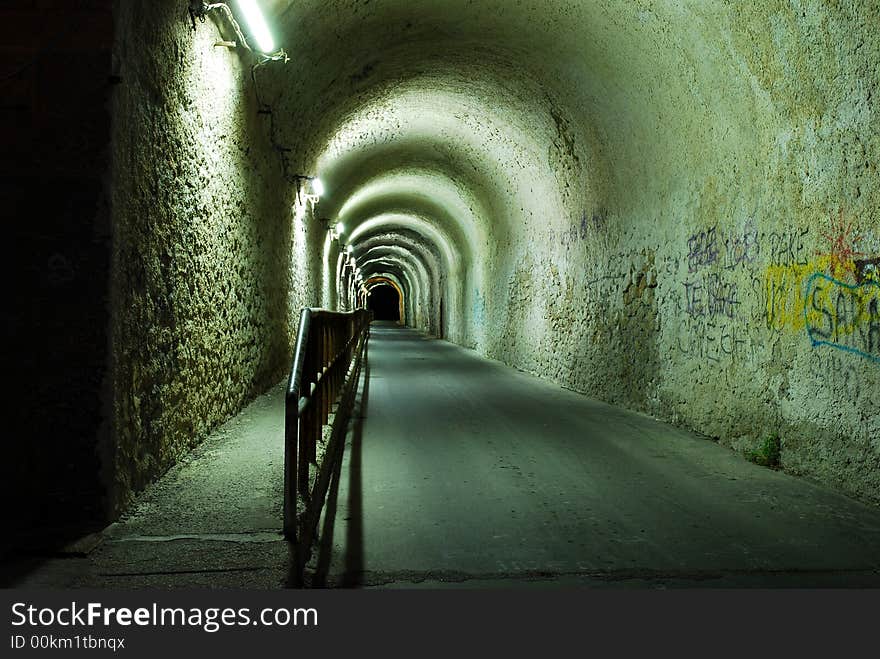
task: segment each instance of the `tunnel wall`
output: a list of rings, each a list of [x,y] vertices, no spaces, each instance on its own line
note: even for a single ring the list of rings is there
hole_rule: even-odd
[[[283,180],[279,159],[268,141],[265,116],[258,114],[247,53],[214,45],[221,39],[235,39],[217,11],[193,30],[183,2],[126,1],[115,3],[115,67],[121,79],[113,103],[113,319],[112,336],[115,434],[104,455],[112,509],[118,509],[131,494],[165,470],[209,432],[286,373],[299,306],[316,302],[321,257],[306,229],[306,217],[294,224],[290,186]]]
[[[880,20],[878,7],[848,2],[835,9],[808,2],[733,9],[723,27],[670,22],[650,38],[637,21],[615,33],[614,47],[633,56],[620,89],[597,102],[605,114],[580,114],[569,105],[558,143],[575,145],[562,188],[576,190],[597,177],[577,164],[599,150],[603,154],[606,178],[589,193],[547,199],[541,223],[522,216],[488,288],[490,338],[482,352],[578,391],[689,427],[754,458],[778,437],[783,469],[833,486],[866,500],[880,502],[880,197],[880,133],[875,99],[880,79],[880,36],[870,27]],[[597,125],[597,143],[585,145],[578,123]]]

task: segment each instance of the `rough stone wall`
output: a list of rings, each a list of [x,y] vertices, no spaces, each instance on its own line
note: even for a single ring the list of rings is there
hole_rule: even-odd
[[[302,304],[316,300],[314,276],[304,276],[306,266],[319,273],[304,218],[293,221],[291,189],[283,179],[280,161],[269,143],[266,116],[258,114],[247,53],[214,45],[221,39],[233,38],[218,12],[192,30],[183,3],[124,0],[116,3],[115,68],[120,81],[113,103],[113,332],[115,437],[104,455],[115,509],[252,398],[280,380],[289,366],[292,334],[291,319]],[[296,265],[291,264],[291,253],[301,257]]]
[[[688,351],[680,367],[670,369],[660,395],[682,420],[739,448],[749,449],[767,433],[778,432],[782,443],[782,464],[786,469],[827,482],[868,500],[880,501],[880,280],[873,265],[880,262],[880,179],[880,136],[876,95],[880,79],[880,7],[876,3],[848,2],[833,4],[809,1],[751,10],[735,5],[731,17],[738,29],[731,36],[737,65],[755,86],[754,105],[763,111],[755,128],[761,160],[750,175],[706,180],[699,200],[705,211],[697,215],[679,251],[689,259],[686,280],[703,287],[699,305],[683,285],[682,313],[694,329],[681,336]],[[705,404],[694,410],[676,401],[689,382],[697,384],[699,395],[712,386],[715,413]],[[741,188],[753,194],[737,210]]]

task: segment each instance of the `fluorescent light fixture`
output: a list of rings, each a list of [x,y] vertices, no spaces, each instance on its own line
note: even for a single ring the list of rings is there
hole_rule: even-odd
[[[344,224],[342,222],[338,222],[335,226],[335,230],[337,234],[341,236],[342,235],[344,234],[345,230]]]
[[[238,0],[238,4],[244,16],[249,29],[255,40],[260,51],[264,53],[270,53],[275,50],[275,46],[273,38],[269,31],[263,15],[258,6],[256,0]]]

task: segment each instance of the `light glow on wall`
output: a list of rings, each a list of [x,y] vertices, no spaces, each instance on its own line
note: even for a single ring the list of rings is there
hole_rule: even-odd
[[[244,16],[250,32],[253,36],[260,51],[264,53],[272,53],[275,49],[274,40],[270,32],[263,15],[257,4],[256,0],[238,0],[238,4]]]
[[[331,259],[331,255],[333,248],[333,239],[329,231],[325,236],[322,254],[322,281],[323,285],[322,290],[321,306],[328,308],[333,308],[332,286],[333,281],[330,277]]]

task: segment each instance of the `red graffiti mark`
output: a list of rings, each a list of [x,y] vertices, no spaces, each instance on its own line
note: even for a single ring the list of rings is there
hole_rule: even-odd
[[[817,252],[818,255],[830,257],[831,274],[835,277],[840,278],[847,275],[854,276],[855,272],[854,259],[866,255],[855,249],[855,244],[861,240],[861,236],[853,232],[853,222],[846,223],[843,218],[843,211],[841,208],[837,222],[832,221],[831,231],[828,233],[822,232],[822,236],[829,242],[829,252]]]

